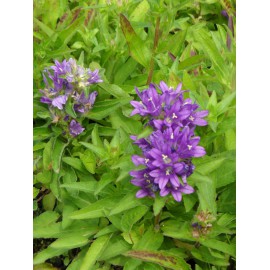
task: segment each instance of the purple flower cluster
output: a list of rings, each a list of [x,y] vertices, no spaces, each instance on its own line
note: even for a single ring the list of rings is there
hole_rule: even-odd
[[[134,143],[140,147],[144,156],[133,155],[132,160],[136,166],[143,166],[143,170],[131,171],[130,174],[133,178],[131,183],[141,188],[136,195],[139,198],[147,196],[155,197],[155,192],[159,192],[161,196],[172,195],[176,201],[181,201],[182,197],[182,193],[189,194],[195,191],[187,182],[187,178],[193,173],[195,167],[192,163],[192,157],[201,157],[206,154],[205,149],[198,145],[200,138],[194,134],[195,126],[207,126],[207,121],[202,119],[209,114],[207,110],[197,111],[199,106],[190,99],[184,99],[183,94],[185,91],[181,90],[182,84],[179,84],[176,89],[169,87],[163,81],[157,86],[151,83],[149,88],[140,92],[137,88],[136,91],[141,101],[131,101],[131,105],[135,108],[130,115],[138,114],[149,118],[148,124],[153,128],[152,134],[145,138],[139,139],[135,136],[130,136]]]
[[[56,60],[54,65],[44,71],[43,76],[45,85],[45,89],[39,90],[43,95],[40,100],[41,102],[49,105],[49,108],[53,116],[54,120],[53,122],[61,122],[62,126],[66,126],[69,133],[73,138],[83,132],[84,129],[79,122],[72,118],[67,108],[67,103],[73,112],[79,117],[88,112],[92,108],[96,98],[97,92],[88,93],[88,87],[96,83],[103,82],[99,76],[99,69],[92,71],[77,64],[73,58],[59,62]]]

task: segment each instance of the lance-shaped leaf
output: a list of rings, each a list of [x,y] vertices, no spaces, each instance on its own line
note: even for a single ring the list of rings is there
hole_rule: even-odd
[[[126,39],[127,43],[129,47],[130,55],[139,63],[148,69],[150,61],[151,57],[151,52],[149,48],[143,40],[142,41],[135,32],[130,23],[128,19],[122,14],[120,14],[120,19],[121,27]]]
[[[149,251],[131,250],[124,254],[126,256],[135,258],[148,262],[152,262],[160,265],[169,269],[178,270],[191,270],[191,267],[181,258],[164,251]]]
[[[112,235],[104,235],[106,236],[102,236],[96,239],[91,245],[83,260],[80,270],[87,270],[92,268],[95,262],[96,262],[100,255],[106,247],[111,236]]]
[[[71,219],[90,219],[102,217],[105,217],[105,209],[109,209],[110,210],[115,207],[116,203],[117,205],[120,199],[120,196],[115,196],[113,197],[108,197],[104,199],[102,199],[86,207],[72,213],[70,216]]]
[[[55,173],[59,173],[60,171],[61,162],[63,153],[65,148],[68,144],[63,142],[59,139],[57,138],[54,144],[54,145],[52,153],[52,166]]]
[[[86,245],[89,241],[87,237],[80,235],[73,235],[71,236],[60,238],[53,242],[50,246],[50,247],[58,249],[62,249],[62,248],[66,249],[70,249],[80,247]]]

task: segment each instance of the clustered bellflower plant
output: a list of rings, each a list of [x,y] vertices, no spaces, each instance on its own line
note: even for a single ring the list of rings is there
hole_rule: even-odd
[[[102,81],[99,75],[99,69],[92,71],[88,68],[86,69],[75,62],[77,61],[71,58],[68,61],[64,60],[61,62],[55,60],[55,64],[48,69],[44,70],[43,77],[45,85],[45,89],[39,90],[43,95],[40,100],[41,102],[49,105],[49,109],[53,119],[53,123],[59,124],[63,129],[63,134],[75,137],[82,133],[84,129],[81,124],[79,119],[92,108],[97,95],[96,91],[89,93],[89,89],[91,85],[96,84]]]
[[[202,119],[208,115],[208,110],[198,111],[200,105],[193,103],[190,98],[184,99],[183,95],[182,84],[179,84],[176,89],[167,86],[165,82],[161,81],[159,85],[150,84],[149,88],[140,92],[136,87],[136,92],[142,101],[131,101],[131,105],[135,108],[130,115],[132,116],[136,114],[149,118],[147,124],[153,128],[153,131],[149,137],[139,139],[135,136],[130,136],[135,144],[139,146],[143,153],[143,156],[133,155],[131,159],[136,166],[144,165],[144,169],[129,172],[133,178],[130,183],[141,188],[136,194],[137,198],[148,196],[154,197],[156,192],[160,192],[160,196],[165,196],[171,194],[176,201],[180,202],[182,199],[182,193],[187,194],[194,193],[194,188],[187,184],[187,179],[193,172],[195,167],[192,163],[192,158],[204,156],[206,153],[204,148],[198,144],[201,138],[194,133],[196,126],[203,126],[207,125],[207,121]]]

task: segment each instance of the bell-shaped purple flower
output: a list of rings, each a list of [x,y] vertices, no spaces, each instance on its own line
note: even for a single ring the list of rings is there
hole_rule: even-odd
[[[50,67],[52,68],[50,69],[54,70],[55,73],[59,75],[64,75],[69,72],[70,74],[71,70],[71,66],[69,61],[64,60],[63,62],[58,62],[60,61],[55,60],[55,65]]]
[[[67,96],[63,95],[62,95],[60,96],[59,96],[55,98],[52,100],[52,104],[53,106],[59,108],[57,109],[61,110],[63,109],[63,105],[65,105],[67,100]]]
[[[154,183],[154,179],[149,174],[149,170],[147,169],[142,169],[144,170],[136,171],[132,171],[131,170],[130,175],[134,177],[131,181],[132,184],[141,188],[136,194],[137,199],[138,198],[141,198],[147,196],[155,197],[155,192],[158,191],[158,185]]]
[[[84,91],[83,93],[75,98],[76,99],[76,103],[74,105],[74,110],[81,113],[85,113],[89,111],[92,108],[96,98],[97,94],[96,90],[87,96],[86,98]]]
[[[70,123],[69,127],[69,131],[71,136],[75,137],[82,133],[84,130],[84,128],[77,122],[73,119]]]
[[[179,186],[175,187],[171,185],[167,185],[160,191],[160,195],[163,197],[169,195],[167,194],[171,193],[175,200],[179,202],[182,200],[182,193],[186,194],[190,194],[194,192],[194,191],[193,187],[192,187],[187,184],[184,185],[180,184]]]
[[[92,72],[91,70],[89,70],[87,72],[88,76],[89,76],[87,81],[91,84],[95,84],[100,82],[104,82],[103,81],[100,77],[98,73],[99,73],[99,70],[97,69]]]
[[[140,102],[136,101],[132,101],[130,102],[131,104],[135,109],[132,111],[131,116],[137,114],[139,114],[143,116],[148,115],[157,116],[160,114],[162,107],[162,99],[160,95],[159,96],[157,92],[154,85],[152,84],[151,83],[148,89],[141,92],[136,88],[136,91],[141,100]]]

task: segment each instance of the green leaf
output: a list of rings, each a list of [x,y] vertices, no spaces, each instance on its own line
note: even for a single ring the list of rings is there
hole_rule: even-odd
[[[196,92],[196,86],[187,71],[184,71],[183,76],[183,85],[185,89],[190,90]]]
[[[78,170],[82,172],[87,173],[87,171],[84,166],[81,160],[77,158],[69,157],[64,157],[62,158],[63,162],[64,162],[69,165]]]
[[[176,34],[167,36],[166,39],[160,40],[158,47],[158,52],[164,53],[165,51],[166,53],[171,52],[173,55],[177,56],[181,54],[181,50],[184,45],[185,40],[186,38],[187,30],[182,30],[184,31],[178,31]]]
[[[52,181],[49,186],[51,190],[51,191],[56,198],[60,201],[61,201],[60,194],[59,179],[62,175],[62,171],[61,174],[57,174],[53,172],[52,173]]]
[[[39,189],[38,189],[34,187],[33,188],[33,199],[36,198],[39,193]]]
[[[77,117],[77,115],[75,111],[74,110],[73,105],[70,98],[69,100],[68,98],[68,100],[65,105],[65,110],[67,114],[71,116],[71,117],[76,119]]]
[[[149,11],[150,7],[150,6],[147,0],[144,0],[140,2],[133,11],[130,16],[131,21],[143,21],[144,18],[148,11]]]
[[[179,63],[178,68],[180,70],[190,69],[194,69],[196,66],[200,65],[205,58],[205,56],[203,55],[197,55],[190,57]]]
[[[216,132],[217,126],[217,98],[216,93],[217,92],[213,91],[207,105],[207,109],[209,110],[209,117],[208,115],[209,124],[213,131]]]
[[[236,248],[235,244],[230,244],[216,240],[217,239],[204,239],[206,240],[201,240],[200,243],[205,246],[209,248],[212,248],[221,251],[234,257],[235,259],[236,255]]]
[[[207,263],[219,266],[228,266],[229,264],[229,262],[223,259],[219,259],[215,257],[212,256],[208,249],[202,246],[198,249],[195,249],[191,250],[191,254],[197,259],[205,263]]]
[[[151,57],[151,52],[149,48],[144,41],[139,38],[135,32],[127,18],[122,14],[120,14],[120,21],[121,27],[128,45],[131,56],[139,63],[148,69]]]
[[[52,156],[53,148],[56,138],[54,137],[52,137],[49,141],[44,148],[43,153],[43,164],[44,170],[51,170],[52,166]]]
[[[104,235],[112,233],[118,231],[118,230],[115,226],[111,224],[112,225],[109,225],[99,231],[94,237],[95,238],[97,238]]]
[[[123,270],[134,270],[138,269],[137,267],[141,264],[143,263],[139,260],[130,258],[128,259],[127,260],[124,266]]]
[[[56,249],[49,246],[49,247],[43,250],[34,256],[33,263],[34,265],[43,263],[47,260],[53,257],[54,257],[58,256],[62,254],[67,250],[65,249]]]
[[[128,133],[131,134],[135,135],[140,133],[142,129],[142,123],[133,119],[126,117],[125,117],[121,111],[117,111],[112,113],[110,118],[111,122],[113,128],[118,129],[121,127]]]
[[[94,194],[96,195],[100,193],[107,185],[115,180],[112,174],[110,173],[106,173],[102,175],[100,180],[98,181],[96,189]]]
[[[33,238],[55,238],[60,234],[62,230],[61,225],[61,223],[55,223],[45,226],[34,226],[33,234]]]
[[[131,98],[123,98],[119,99],[116,99],[100,101],[95,103],[95,105],[92,110],[88,112],[85,116],[86,117],[95,120],[101,120],[106,117],[108,116],[118,108],[123,105],[128,104],[131,100]]]
[[[52,192],[50,192],[50,193],[44,196],[42,200],[42,203],[43,207],[46,211],[50,211],[54,209],[54,204],[55,206],[56,199]]]
[[[53,170],[57,173],[61,172],[60,171],[60,168],[62,156],[65,148],[68,144],[61,141],[57,138],[55,141],[53,148],[52,155],[52,164]]]
[[[102,147],[103,149],[103,144],[100,138],[99,133],[99,128],[97,124],[96,123],[91,134],[92,136],[92,141],[95,146]]]
[[[64,170],[64,174],[62,179],[64,184],[68,184],[72,183],[77,182],[77,176],[74,169],[70,166],[66,166]],[[70,189],[70,190],[67,191],[70,193],[70,194],[75,196],[78,195],[78,191],[74,191]]]
[[[66,184],[62,184],[61,187],[62,187],[73,190],[81,191],[91,193],[93,193],[96,189],[97,182],[91,181],[87,182],[77,182]]]
[[[217,114],[218,116],[227,111],[232,102],[235,100],[236,92],[234,92],[232,93],[217,104]]]
[[[44,148],[46,145],[46,143],[42,142],[41,143],[37,143],[33,145],[33,152],[43,149],[44,149]]]
[[[158,195],[155,198],[153,206],[154,215],[156,216],[160,213],[162,209],[165,205],[165,203],[167,199],[166,197],[162,197]]]
[[[207,211],[207,210],[211,212],[215,215],[217,210],[216,201],[216,185],[214,180],[210,177],[207,178],[211,181],[208,182],[196,183],[198,190],[197,192],[200,204],[200,206],[203,211]]]
[[[147,128],[144,128],[142,132],[138,134],[137,139],[139,139],[147,137],[153,132],[153,128],[149,126],[145,127]]]
[[[124,97],[125,98],[129,97],[129,94],[128,94],[122,89],[118,86],[113,84],[109,84],[104,82],[97,85],[100,87],[110,94],[116,97],[116,98],[120,98]]]
[[[107,246],[100,256],[99,259],[101,261],[106,261],[111,258],[121,255],[125,252],[131,249],[131,245],[130,245],[124,240],[123,240],[122,236],[116,236],[114,235],[109,241],[108,245]]]
[[[70,216],[71,219],[91,219],[95,218],[104,217],[106,216],[104,212],[106,208],[107,209],[111,209],[114,208],[117,203],[118,203],[120,198],[119,196],[114,196],[116,197],[108,197],[104,199],[102,199],[86,207],[74,212]]]
[[[235,150],[236,148],[236,135],[234,130],[232,129],[225,131],[225,144],[226,150]]]
[[[63,207],[62,214],[62,228],[65,229],[72,224],[73,220],[72,221],[69,217],[69,215],[77,209],[76,207],[70,204],[66,203],[65,204]]]
[[[199,164],[196,165],[196,171],[204,175],[208,175],[212,172],[216,170],[223,164],[226,159],[224,158],[209,158],[211,159],[206,159],[206,162],[203,162],[203,161]]]
[[[229,187],[224,191],[221,194],[218,199],[218,211],[224,213],[235,214],[236,210],[236,190],[235,183],[233,183],[227,186]]]
[[[108,156],[108,154],[106,150],[105,151],[104,147],[96,146],[92,144],[84,142],[79,142],[79,143],[92,151],[96,154],[101,158],[103,159],[104,158]]]
[[[111,235],[105,235],[98,238],[92,243],[85,256],[81,265],[80,270],[87,270],[92,269],[92,268],[95,263],[99,258],[100,255],[104,250],[107,246]]]
[[[191,226],[190,222],[181,223],[176,221],[172,222],[170,221],[168,222],[164,222],[162,227],[163,235],[166,236],[177,239],[182,240],[194,241],[194,239],[191,233]]]
[[[80,16],[82,17],[77,18],[72,24],[67,27],[59,34],[59,38],[62,40],[63,44],[67,44],[71,39],[73,36],[78,30],[83,23],[84,19],[85,19],[84,16]]]
[[[117,206],[110,212],[110,216],[115,215],[122,212],[135,207],[141,204],[137,198],[136,199],[135,194],[131,193],[129,193],[119,201]]]
[[[90,242],[89,241],[88,238],[80,235],[76,235],[72,236],[61,238],[58,239],[51,244],[50,247],[57,249],[71,249],[81,247],[85,245]]]
[[[95,174],[96,162],[96,158],[93,152],[89,150],[87,150],[83,153],[85,154],[80,154],[80,158],[85,167],[90,173]]]
[[[42,22],[35,18],[33,18],[35,23],[39,26],[42,31],[49,37],[52,37],[54,33],[55,32]]]
[[[118,84],[119,85],[123,84],[126,80],[133,72],[134,71],[138,64],[134,59],[130,57],[123,65],[119,68],[114,76],[114,83]]]
[[[186,212],[188,212],[193,208],[196,203],[198,199],[195,193],[192,194],[184,195],[183,198],[184,205],[186,210]]]
[[[148,208],[149,207],[141,205],[143,206],[138,206],[134,208],[131,209],[124,214],[121,221],[121,226],[125,232],[129,232],[132,228],[132,226],[144,216],[148,210]]]
[[[67,270],[76,270],[80,269],[80,267],[87,251],[87,248],[83,248],[79,253],[72,261],[68,266],[66,269]]]
[[[47,211],[45,212],[44,212],[35,218],[34,217],[33,225],[34,227],[41,226],[46,226],[52,224],[56,222],[60,215],[56,212],[52,211]]]
[[[215,69],[216,73],[220,80],[224,85],[229,86],[228,79],[229,77],[230,79],[229,73],[228,66],[225,61],[222,57],[221,54],[216,46],[216,45],[213,40],[209,37],[208,32],[204,29],[200,29],[200,31],[195,31],[193,32],[196,39],[197,40],[204,51],[209,57],[212,62]]]
[[[133,249],[138,250],[155,250],[159,249],[163,242],[163,235],[160,233],[153,230],[153,228],[151,228],[146,231],[146,232],[134,246]]]
[[[166,268],[167,268],[175,270],[191,270],[191,267],[181,258],[164,251],[151,251],[131,250],[133,251],[129,251],[126,253],[124,255],[142,260],[148,262],[152,262],[160,265]]]
[[[35,127],[33,130],[33,141],[37,141],[46,139],[50,137],[51,137],[52,133],[49,129],[48,127]]]

